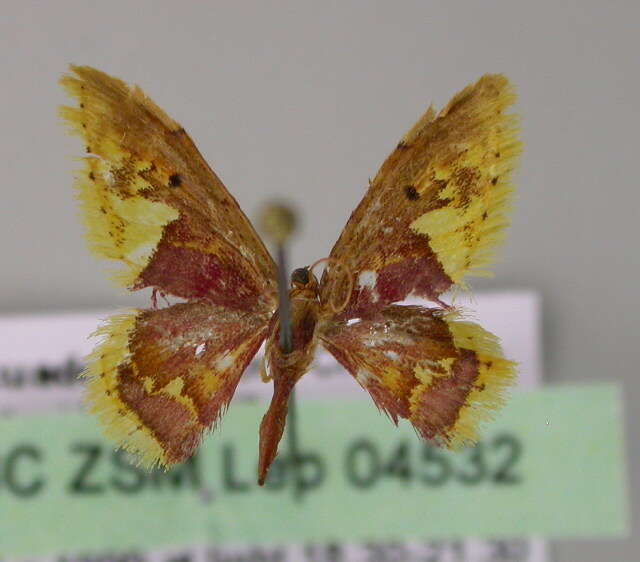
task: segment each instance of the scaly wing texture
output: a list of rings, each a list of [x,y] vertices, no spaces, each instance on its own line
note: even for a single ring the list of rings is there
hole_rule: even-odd
[[[330,255],[343,267],[330,267],[322,279],[322,303],[343,301],[348,285],[345,269],[350,271],[354,281],[348,306],[342,313],[342,318],[354,318],[402,300],[410,294],[435,300],[453,285],[462,285],[465,275],[485,275],[484,266],[489,265],[495,245],[502,240],[512,188],[509,178],[520,150],[516,117],[505,112],[515,98],[508,80],[502,75],[485,75],[478,82],[459,92],[437,116],[431,107],[401,141],[382,166],[360,204],[353,213]]]
[[[376,405],[396,423],[400,417],[408,419],[422,437],[452,449],[477,441],[479,422],[486,420],[503,401],[505,389],[512,384],[515,376],[515,364],[504,359],[496,338],[476,324],[457,319],[454,312],[445,313],[440,309],[429,309],[420,307],[391,305],[377,312],[372,318],[338,322],[329,321],[320,329],[320,338],[323,344],[371,395]]]
[[[84,375],[88,380],[86,398],[104,425],[110,437],[126,449],[137,455],[141,464],[147,466],[158,464],[166,466],[185,460],[197,449],[205,430],[212,428],[223,413],[232,397],[240,377],[266,336],[269,317],[223,308],[206,302],[177,304],[161,310],[139,310],[113,317],[95,333],[104,340],[93,351]]]
[[[214,426],[232,397],[241,374],[265,338],[270,313],[275,309],[275,266],[269,254],[231,195],[206,163],[185,131],[139,90],[92,68],[71,66],[72,74],[62,77],[61,84],[78,102],[78,108],[62,107],[61,113],[73,131],[84,139],[87,153],[75,184],[91,249],[100,257],[120,262],[125,267],[115,276],[119,283],[131,289],[150,287],[190,301],[161,310],[140,310],[112,318],[98,333],[103,339],[89,358],[87,400],[117,443],[137,454],[144,465],[169,465],[185,459],[195,451],[205,430]]]
[[[267,250],[236,202],[204,160],[183,128],[169,117],[140,90],[90,67],[71,66],[72,74],[63,76],[61,83],[65,90],[79,102],[78,107],[61,107],[61,114],[73,132],[82,137],[88,154],[77,176],[76,186],[90,247],[97,256],[121,262],[125,266],[115,277],[117,282],[132,289],[151,287],[188,300],[204,300],[227,307],[248,310],[273,309],[275,300],[275,266]]]

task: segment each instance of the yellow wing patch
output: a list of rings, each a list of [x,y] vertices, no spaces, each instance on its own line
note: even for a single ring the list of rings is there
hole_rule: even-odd
[[[178,210],[165,203],[144,196],[155,188],[144,176],[158,173],[156,163],[140,158],[126,148],[126,125],[118,122],[133,111],[123,105],[120,115],[113,109],[113,98],[122,97],[125,92],[142,107],[146,107],[166,126],[178,127],[176,123],[146,97],[139,88],[130,88],[123,82],[93,70],[79,67],[71,67],[75,71],[102,81],[102,89],[91,87],[89,82],[70,76],[64,76],[60,81],[65,90],[80,101],[79,107],[60,107],[60,114],[72,132],[84,139],[86,152],[94,155],[83,158],[84,167],[78,172],[75,185],[77,198],[79,199],[89,247],[96,257],[122,262],[126,269],[114,272],[113,279],[121,286],[132,286],[148,263],[161,238],[165,226],[180,216]]]
[[[462,116],[474,124],[446,151],[437,153],[415,180],[413,185],[418,195],[433,194],[435,206],[414,220],[409,227],[414,231],[426,236],[445,272],[455,284],[461,284],[465,275],[485,276],[489,273],[481,268],[491,263],[493,250],[504,238],[504,228],[508,223],[507,216],[512,191],[511,174],[520,151],[520,144],[517,139],[518,128],[516,116],[503,113],[514,102],[515,97],[506,79],[500,75],[484,77],[481,81],[459,93],[437,117],[445,120],[450,112],[465,106]],[[405,140],[412,142],[415,132]]]
[[[105,431],[105,435],[126,450],[137,455],[139,464],[147,468],[157,464],[166,465],[167,459],[162,447],[151,431],[127,404],[122,401],[117,390],[118,380],[118,367],[130,358],[129,340],[135,327],[137,311],[129,312],[113,316],[92,335],[102,339],[87,359],[87,366],[82,375],[88,380],[85,390],[85,400],[89,407],[89,411],[97,416]]]
[[[132,183],[127,191],[115,190],[113,174],[109,165],[99,158],[84,158],[85,168],[80,171],[75,183],[76,195],[79,200],[90,250],[98,257],[121,262],[127,267],[112,274],[114,279],[121,286],[131,286],[144,270],[161,239],[165,226],[179,217],[177,210],[163,203],[146,199],[135,194],[146,186],[139,183]]]

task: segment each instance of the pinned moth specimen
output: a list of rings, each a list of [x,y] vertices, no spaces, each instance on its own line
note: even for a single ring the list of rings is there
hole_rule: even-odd
[[[512,190],[510,177],[519,152],[517,117],[507,112],[515,97],[505,76],[486,75],[460,92],[439,113],[430,107],[386,159],[332,249],[319,280],[310,267],[297,268],[291,276],[290,297],[292,350],[285,354],[279,345],[277,270],[272,257],[239,206],[199,152],[188,133],[140,90],[93,68],[74,66],[60,83],[79,105],[60,108],[64,120],[83,140],[86,152],[75,185],[93,254],[123,264],[114,277],[117,283],[132,290],[146,289],[181,300],[173,305],[134,310],[111,317],[97,332],[101,340],[90,357],[86,372],[88,401],[111,437],[121,446],[137,455],[141,464],[171,466],[190,457],[227,408],[244,371],[264,341],[263,377],[273,382],[273,398],[260,426],[258,481],[263,484],[284,430],[290,391],[309,369],[317,346],[324,346],[394,422],[406,418],[421,437],[451,449],[476,441],[478,427],[501,403],[516,374],[514,364],[503,357],[497,338],[441,300],[444,293],[463,287],[468,275],[482,275],[504,233]],[[401,304],[410,295],[432,303],[425,307]]]

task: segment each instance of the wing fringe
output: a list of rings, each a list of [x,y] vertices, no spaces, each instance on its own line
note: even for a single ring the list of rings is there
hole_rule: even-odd
[[[90,412],[96,415],[104,430],[106,436],[127,451],[135,455],[138,465],[148,469],[158,465],[167,465],[167,459],[161,444],[137,415],[120,399],[117,389],[118,366],[130,359],[129,340],[135,327],[138,311],[132,310],[112,316],[91,335],[102,339],[87,358],[86,367],[81,376],[87,379],[84,398]]]
[[[517,364],[504,358],[500,343],[498,338],[475,323],[464,321],[455,321],[456,315],[453,313],[445,317],[455,345],[459,349],[467,349],[475,352],[478,363],[478,375],[473,387],[459,413],[456,421],[449,433],[451,438],[448,446],[453,449],[458,449],[464,446],[475,444],[479,438],[479,432],[484,424],[492,419],[505,403],[509,389],[514,385],[517,374]]]

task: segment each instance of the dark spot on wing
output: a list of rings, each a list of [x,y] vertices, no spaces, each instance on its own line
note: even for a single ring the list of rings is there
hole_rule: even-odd
[[[419,195],[417,191],[414,186],[410,185],[408,185],[404,187],[404,189],[405,195],[408,200],[413,201],[419,199]]]
[[[173,187],[174,188],[179,187],[182,183],[182,178],[179,174],[175,173],[170,176],[169,177],[169,187]]]

